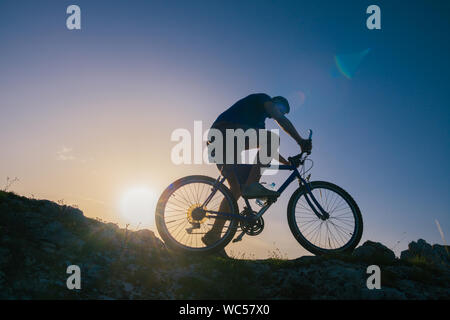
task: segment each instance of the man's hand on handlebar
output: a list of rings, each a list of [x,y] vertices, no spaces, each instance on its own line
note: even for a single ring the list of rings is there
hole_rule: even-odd
[[[279,155],[279,162],[284,165],[290,165],[290,164],[289,160],[286,160],[280,153]]]
[[[312,131],[310,128],[309,132],[309,136],[308,139],[301,139],[299,143],[301,149],[301,153],[293,157],[289,157],[288,159],[290,163],[296,167],[297,167],[301,164],[303,164],[306,157],[303,157],[304,154],[310,155],[311,154],[312,146]]]
[[[302,139],[300,143],[301,152],[304,153],[310,154],[312,149],[312,140],[310,139]]]

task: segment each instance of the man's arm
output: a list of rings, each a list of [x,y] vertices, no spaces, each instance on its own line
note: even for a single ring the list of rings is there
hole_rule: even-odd
[[[280,127],[296,141],[302,149],[304,148],[305,144],[305,139],[303,139],[292,124],[289,119],[287,119],[271,101],[269,101],[264,104],[264,106],[269,115],[278,123]]]
[[[280,139],[279,135],[272,132],[273,131],[268,130],[267,132],[266,130],[267,136],[267,143],[270,144],[273,140],[274,139],[278,139],[278,143],[280,140]],[[286,165],[290,165],[290,162],[283,157],[279,152],[278,154],[278,159],[275,160],[279,161],[282,164]]]
[[[281,154],[277,155],[279,156],[279,162],[282,164],[286,165],[290,165],[290,162],[284,158]]]

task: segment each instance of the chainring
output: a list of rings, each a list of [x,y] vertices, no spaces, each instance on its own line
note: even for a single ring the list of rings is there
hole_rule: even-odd
[[[246,233],[247,235],[254,236],[258,235],[263,231],[264,227],[264,220],[261,216],[260,218],[250,222],[242,220],[240,222],[240,226],[242,231]],[[253,211],[245,207],[243,211],[239,214],[242,216],[247,218],[256,217],[256,212]]]

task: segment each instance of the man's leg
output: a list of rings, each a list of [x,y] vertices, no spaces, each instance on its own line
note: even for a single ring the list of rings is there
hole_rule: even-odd
[[[262,175],[261,173],[262,167],[268,164],[268,163],[261,163],[259,156],[260,151],[258,151],[256,164],[252,166],[250,171],[246,182],[244,186],[242,186],[242,194],[249,199],[258,198],[265,198],[278,197],[279,193],[276,191],[268,189],[259,183]],[[269,157],[269,164],[274,155],[270,154],[265,158]]]
[[[280,137],[272,131],[266,130],[266,140],[261,141],[259,135],[258,138],[257,145],[258,149],[255,160],[255,164],[252,168],[248,176],[247,180],[246,185],[259,181],[261,177],[261,169],[262,169],[261,165],[266,165],[270,164],[271,160],[275,158],[277,150],[272,150],[272,140],[278,140],[278,146],[280,142]],[[267,153],[265,156],[265,163],[262,163],[260,158],[261,148],[265,148]],[[246,150],[250,146],[246,144]]]
[[[216,218],[213,225],[212,229],[207,233],[209,239],[217,241],[220,238],[222,230],[227,220],[228,219],[224,219]],[[240,191],[240,187],[238,182],[234,174],[231,174],[226,178],[230,185],[230,191],[232,192],[233,196],[237,201],[241,195]],[[224,198],[221,203],[219,207],[219,212],[224,212],[231,213],[231,209],[229,206],[227,199]]]
[[[252,166],[247,179],[246,184],[247,185],[248,185],[255,182],[259,182],[259,181],[261,177],[261,169],[260,165],[257,164]]]
[[[226,178],[230,185],[230,190],[237,202],[241,195],[240,185],[236,176],[236,174],[241,174],[240,178],[247,182],[245,184],[250,184],[254,182],[258,182],[261,177],[261,167],[257,164],[253,166],[252,165],[250,170],[237,170]],[[220,219],[216,218],[212,228],[208,233],[211,238],[219,239],[224,225],[227,220],[225,219]],[[231,212],[231,208],[230,208],[227,200],[223,199],[221,203],[219,208],[219,212]]]

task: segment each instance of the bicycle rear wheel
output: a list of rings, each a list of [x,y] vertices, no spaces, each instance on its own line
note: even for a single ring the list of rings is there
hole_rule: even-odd
[[[215,214],[210,214],[204,210],[219,211],[220,206],[223,201],[228,205],[229,211],[226,213],[238,214],[238,206],[230,190],[223,184],[219,185],[217,191],[205,207],[201,206],[212,192],[216,180],[206,176],[197,175],[182,178],[169,185],[159,198],[155,214],[155,219],[158,231],[160,235],[168,247],[178,251],[182,251],[194,254],[209,254],[223,249],[232,239],[237,231],[238,219],[228,219],[220,218]],[[212,229],[216,219],[222,219],[223,227],[213,240],[206,244],[202,241],[202,237]]]
[[[325,220],[319,219],[309,205],[305,197],[307,191],[305,187],[301,187],[294,192],[289,202],[288,209],[288,221],[291,232],[299,243],[306,249],[312,253],[318,255],[329,253],[348,252],[352,251],[357,245],[361,238],[363,230],[363,223],[360,210],[353,198],[343,189],[331,183],[322,181],[316,181],[309,184],[312,193],[323,209],[329,213],[330,217]]]

